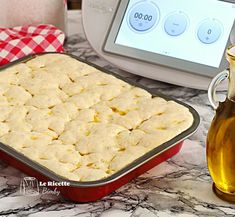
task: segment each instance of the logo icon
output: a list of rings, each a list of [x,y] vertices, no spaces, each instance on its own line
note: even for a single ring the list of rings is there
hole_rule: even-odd
[[[24,195],[31,196],[36,196],[40,194],[39,190],[39,186],[38,181],[35,177],[25,177],[21,180],[20,187],[20,193]]]

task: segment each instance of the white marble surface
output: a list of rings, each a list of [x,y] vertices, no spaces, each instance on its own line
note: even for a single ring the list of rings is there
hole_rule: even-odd
[[[180,153],[168,161],[163,163],[119,189],[110,195],[94,203],[79,204],[71,202],[59,196],[48,195],[28,196],[22,196],[19,191],[20,182],[24,174],[0,161],[0,215],[5,216],[29,216],[34,217],[53,216],[57,217],[70,216],[94,217],[99,216],[106,217],[113,216],[130,217],[128,216],[152,217],[156,216],[161,217],[180,216],[184,217],[205,216],[235,216],[235,206],[222,201],[215,196],[211,189],[212,182],[207,169],[205,151],[205,143],[207,131],[214,113],[208,103],[206,92],[187,88],[179,87],[139,77],[123,72],[113,67],[96,55],[86,40],[83,31],[81,21],[81,14],[77,11],[69,12],[69,35],[66,47],[67,51],[99,65],[114,71],[139,82],[151,88],[156,88],[165,94],[176,98],[192,105],[199,113],[201,117],[201,124],[198,132],[186,140]]]

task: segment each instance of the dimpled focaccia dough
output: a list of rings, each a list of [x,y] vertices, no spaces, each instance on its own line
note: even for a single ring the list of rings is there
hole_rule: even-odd
[[[1,123],[0,121],[0,137],[1,137],[9,132],[9,128],[8,124],[4,123]]]
[[[0,94],[0,104],[1,106],[8,105],[8,102],[6,97],[5,96],[1,96]]]
[[[9,104],[14,106],[19,105],[24,105],[28,100],[32,98],[31,94],[27,92],[24,88],[17,86],[13,85],[15,86],[10,87],[4,95],[8,100],[8,102]]]
[[[153,97],[148,91],[131,85],[111,75],[102,72],[96,68],[63,54],[44,54],[31,59],[24,63],[18,63],[0,72],[0,142],[10,146],[29,158],[57,174],[68,179],[78,181],[93,181],[105,178],[115,173],[156,147],[168,141],[189,128],[193,122],[193,117],[187,108],[173,101],[167,101],[159,97]]]

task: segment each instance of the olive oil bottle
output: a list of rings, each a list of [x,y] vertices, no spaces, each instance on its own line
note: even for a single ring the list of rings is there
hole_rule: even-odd
[[[227,59],[230,63],[230,68],[228,73],[229,81],[229,85],[227,98],[224,102],[220,102],[218,107],[216,110],[216,114],[212,122],[208,132],[207,141],[207,157],[208,167],[212,178],[214,182],[213,187],[214,192],[222,199],[235,203],[235,52],[235,48],[233,46],[227,50]]]

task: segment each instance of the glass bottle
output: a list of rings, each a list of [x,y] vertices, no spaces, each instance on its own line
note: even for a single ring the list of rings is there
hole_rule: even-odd
[[[226,56],[230,64],[230,68],[227,70],[217,75],[212,81],[209,87],[208,92],[209,99],[212,105],[216,109],[216,113],[214,118],[209,129],[207,137],[207,148],[206,150],[208,167],[211,176],[214,182],[213,187],[215,194],[224,200],[235,203],[235,47],[233,46],[227,49]],[[226,78],[230,79],[229,80],[228,91],[227,97],[225,101],[219,103],[218,107],[216,106],[215,101],[215,93],[217,85]]]

